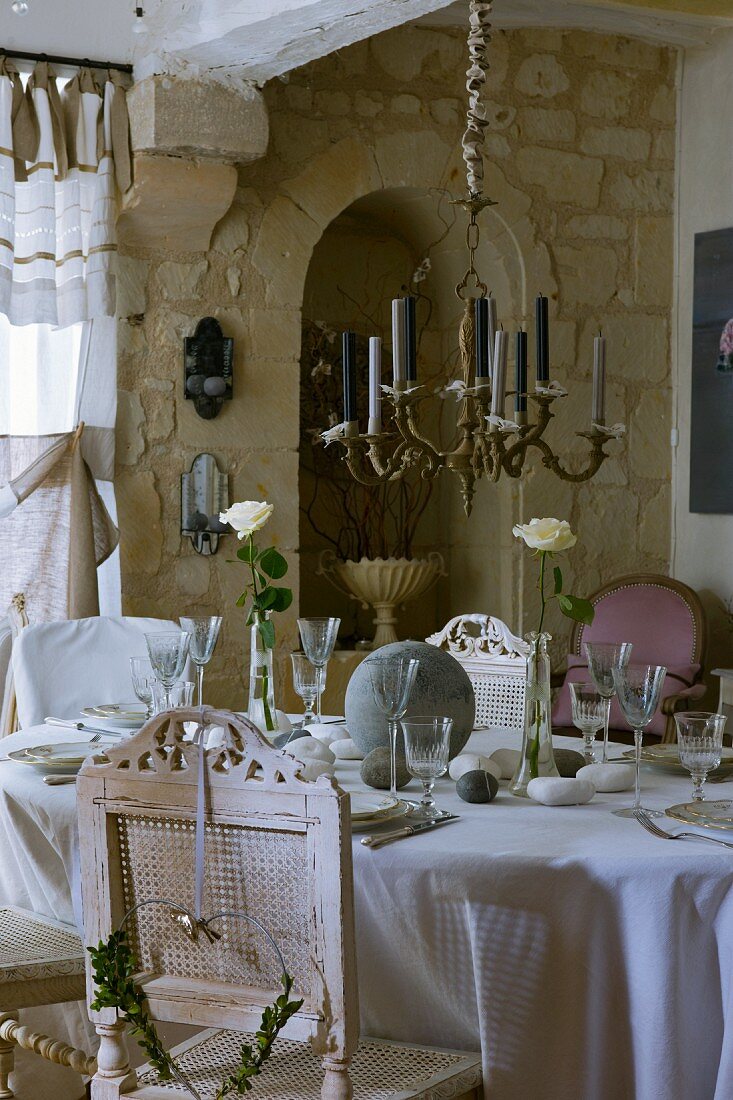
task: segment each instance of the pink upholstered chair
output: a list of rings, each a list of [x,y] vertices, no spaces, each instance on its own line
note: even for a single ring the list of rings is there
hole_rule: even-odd
[[[571,649],[564,681],[553,710],[553,725],[571,727],[572,721],[569,682],[590,679],[583,642],[629,642],[633,644],[632,663],[664,664],[668,669],[659,708],[646,732],[666,742],[676,742],[676,733],[673,715],[677,711],[694,708],[705,692],[705,686],[700,682],[704,661],[706,638],[706,626],[704,610],[697,594],[685,584],[664,576],[651,574],[620,577],[601,589],[590,598],[596,612],[592,626],[575,624],[571,637]],[[615,698],[612,703],[610,728],[627,735],[630,731]]]

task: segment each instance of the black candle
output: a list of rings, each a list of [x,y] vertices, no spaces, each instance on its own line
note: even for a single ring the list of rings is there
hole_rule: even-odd
[[[406,382],[413,382],[417,381],[417,354],[415,309],[416,299],[412,296],[408,296],[404,299],[405,303],[405,343],[406,365]]]
[[[527,400],[526,396],[527,386],[527,333],[521,330],[516,333],[515,346],[515,386],[516,390],[515,401],[515,412],[527,412]]]
[[[476,378],[488,378],[490,374],[488,348],[488,301],[486,297],[481,297],[475,300],[475,350]]]
[[[549,334],[548,311],[548,298],[541,295],[536,298],[536,360],[537,382],[549,382]]]
[[[349,423],[357,420],[356,397],[356,334],[351,331],[345,331],[342,335],[342,356],[344,399],[344,422]]]

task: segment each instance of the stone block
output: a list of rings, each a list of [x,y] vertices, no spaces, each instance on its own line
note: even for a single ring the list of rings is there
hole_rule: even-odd
[[[590,559],[597,558],[607,578],[629,572],[629,563],[633,561],[633,551],[635,546],[639,511],[638,498],[629,492],[627,487],[606,487],[600,492],[589,482],[579,487],[578,494],[579,507],[576,532],[581,546]]]
[[[669,485],[663,485],[649,501],[643,503],[640,511],[639,534],[639,548],[642,552],[655,555],[663,558],[668,557],[671,526],[671,491]]]
[[[432,28],[412,25],[409,29],[409,43],[403,34],[377,34],[370,39],[370,51],[379,68],[402,86],[410,85],[424,70],[429,70],[432,77],[442,72],[454,73],[462,67],[464,44],[456,37],[449,36]]]
[[[115,436],[115,458],[118,465],[135,465],[141,457],[145,448],[145,441],[142,430],[145,422],[145,416],[139,395],[120,388],[117,395],[117,414]]]
[[[211,586],[211,558],[197,553],[191,549],[189,553],[186,553],[185,544],[181,555],[177,560],[175,566],[175,575],[176,585],[186,597],[197,599],[208,594]]]
[[[622,240],[627,238],[629,234],[629,228],[628,223],[619,218],[608,215],[577,215],[570,218],[564,226],[563,236],[571,238]]]
[[[611,120],[623,118],[629,110],[631,94],[634,86],[633,78],[625,78],[613,72],[594,70],[589,76],[581,92],[580,102],[581,110],[588,115]]]
[[[142,400],[146,418],[146,435],[149,443],[155,443],[170,439],[173,433],[175,425],[174,410],[174,397],[172,392],[164,392],[156,388],[150,389],[146,388],[143,392]]]
[[[120,530],[125,533],[121,543],[121,567],[123,576],[155,575],[161,567],[163,536],[161,521],[161,502],[155,487],[153,472],[122,469],[116,477],[115,486]]]
[[[313,108],[313,95],[312,90],[308,87],[296,84],[290,84],[285,87],[284,92],[285,99],[289,107],[294,110],[306,114],[311,112]]]
[[[605,188],[610,201],[619,208],[636,212],[671,211],[674,199],[674,172],[665,170],[643,169],[634,174],[621,171],[609,175]]]
[[[584,207],[594,207],[598,205],[604,168],[603,162],[599,159],[583,157],[575,153],[538,147],[524,147],[517,153],[516,164],[521,178],[528,183],[540,186],[551,201],[571,203]]]
[[[358,198],[364,194],[381,187],[382,182],[374,155],[364,143],[348,138],[331,146],[328,151],[315,158],[307,168],[297,176],[282,183],[280,189],[287,196],[322,229]]]
[[[448,98],[439,98],[430,102],[430,114],[434,121],[441,125],[453,127],[457,126],[465,114],[465,107],[458,99]]]
[[[591,305],[604,305],[610,301],[616,289],[618,262],[617,253],[611,248],[594,244],[572,245],[558,245],[554,249],[561,289],[561,297],[567,302]]]
[[[634,296],[637,303],[644,305],[672,307],[672,284],[674,265],[673,247],[674,241],[674,230],[672,216],[639,217],[636,222],[634,241]]]
[[[236,87],[221,82],[174,78],[169,75],[151,76],[133,85],[127,94],[132,149],[137,153],[151,153],[156,155],[209,157],[232,164],[245,164],[264,156],[267,148],[269,132],[267,111],[262,93],[252,86],[240,85]]]
[[[355,93],[354,100],[354,109],[356,114],[362,117],[373,118],[383,109],[383,101],[381,93],[368,93],[360,90]]]
[[[422,108],[421,100],[417,96],[406,94],[402,94],[392,98],[390,102],[390,110],[395,113],[414,115],[419,115]]]
[[[566,91],[570,85],[569,79],[563,67],[553,54],[536,54],[524,59],[520,65],[514,83],[515,88],[524,95],[549,99],[554,97]]]
[[[654,316],[626,311],[620,315],[599,315],[586,323],[581,339],[580,349],[592,349],[592,342],[600,327],[607,340],[607,376],[609,380],[615,377],[640,384],[659,386],[667,381],[669,373],[668,319],[663,316]]]
[[[649,108],[649,114],[654,120],[670,126],[674,125],[676,118],[676,91],[673,86],[659,85],[654,93]]]
[[[213,228],[231,205],[237,182],[237,171],[232,165],[166,156],[135,155],[134,185],[126,194],[117,222],[118,239],[125,247],[152,250],[182,251],[188,253],[208,250]]]
[[[518,113],[519,129],[521,137],[528,142],[544,142],[548,143],[565,142],[573,142],[575,138],[576,126],[576,116],[571,110],[550,109],[535,107],[521,109]]]
[[[239,295],[241,287],[241,273],[239,269],[235,267],[229,267],[226,272],[226,276],[227,286],[232,297],[236,298]]]
[[[286,195],[278,195],[267,209],[258,232],[251,257],[254,268],[262,275],[268,286],[268,295],[282,308],[299,308],[302,300],[304,282],[313,247],[320,236],[322,227],[307,213]]]
[[[623,127],[614,127],[602,128],[590,127],[583,134],[580,145],[581,151],[589,155],[598,156],[610,156],[628,160],[646,160],[649,155],[651,144],[651,136],[647,131]]]
[[[658,46],[635,39],[627,38],[620,35],[600,34],[574,30],[567,38],[568,47],[578,56],[592,60],[604,65],[616,66],[620,68],[634,68],[650,72],[659,70],[661,59],[666,51]]]
[[[670,129],[659,131],[654,137],[652,151],[652,158],[655,160],[660,160],[674,163],[676,156],[676,144],[677,136],[675,130]]]
[[[209,265],[206,259],[189,263],[166,261],[160,264],[156,273],[156,281],[164,299],[173,300],[190,299],[195,297],[201,280],[208,270]]]
[[[426,177],[434,180],[436,185],[443,183],[446,170],[454,150],[431,129],[404,133],[383,134],[377,137],[374,149],[383,187],[424,187]]]
[[[211,250],[229,255],[245,250],[249,244],[250,234],[249,216],[247,210],[235,201],[222,219],[215,228],[211,244]]]
[[[268,540],[282,551],[296,552],[299,542],[299,510],[292,503],[298,499],[298,482],[299,462],[297,450],[281,451],[249,452],[240,455],[232,465],[231,480],[231,500],[266,500],[274,505],[274,513],[266,528]]]
[[[630,469],[632,477],[663,480],[668,481],[671,475],[671,451],[670,436],[671,414],[671,391],[665,387],[648,388],[642,393],[631,418],[629,434],[629,447]]]
[[[147,300],[147,284],[149,269],[149,263],[146,259],[134,258],[123,253],[119,253],[117,257],[117,269],[116,278],[117,292],[116,313],[118,317],[123,318],[143,314],[146,308]]]
[[[315,94],[314,101],[314,108],[316,112],[324,115],[343,116],[348,116],[351,110],[351,99],[349,95],[344,92],[327,90],[329,91],[320,91]]]
[[[294,310],[283,310],[267,309],[250,311],[249,344],[251,356],[259,360],[279,360],[290,359],[298,355],[301,338],[301,312]]]

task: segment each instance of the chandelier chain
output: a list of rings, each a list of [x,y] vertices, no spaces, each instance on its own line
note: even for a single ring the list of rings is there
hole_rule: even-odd
[[[488,70],[487,52],[491,37],[490,17],[492,12],[492,0],[469,0],[469,31],[468,40],[469,64],[466,74],[466,87],[468,94],[467,124],[462,140],[463,157],[466,167],[467,187],[470,198],[480,197],[483,192],[484,171],[483,156],[484,132],[488,124],[485,104],[482,98]]]

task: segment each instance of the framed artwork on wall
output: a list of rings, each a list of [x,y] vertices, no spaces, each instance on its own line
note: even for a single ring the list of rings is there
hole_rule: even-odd
[[[690,513],[733,514],[733,227],[695,235],[691,405]]]

